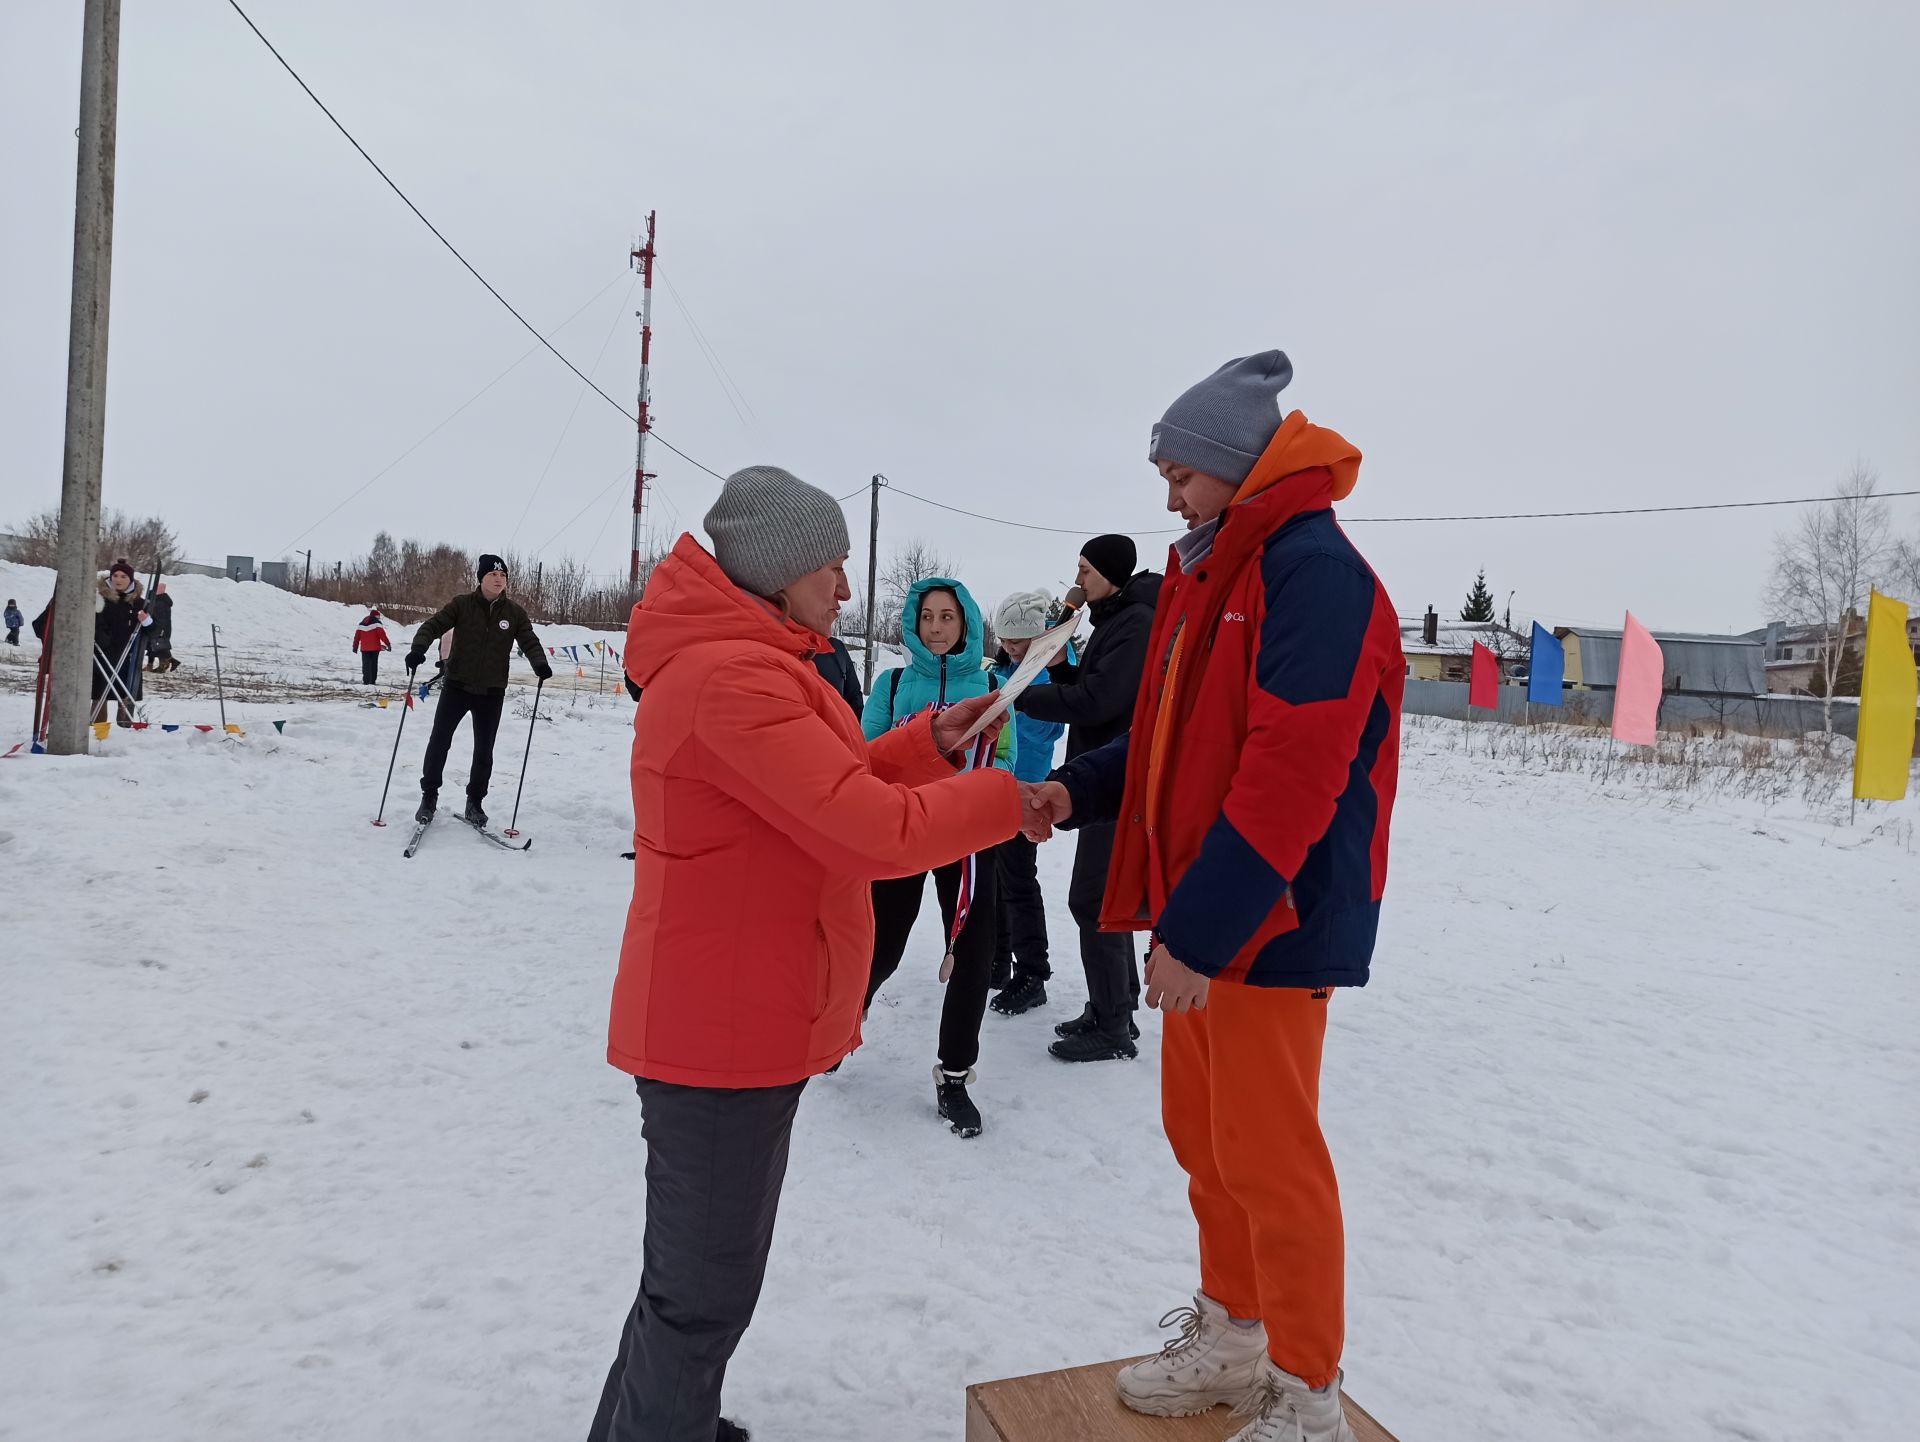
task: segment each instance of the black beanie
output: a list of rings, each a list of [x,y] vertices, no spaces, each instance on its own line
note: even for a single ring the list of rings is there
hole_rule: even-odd
[[[1118,534],[1106,534],[1092,539],[1082,547],[1081,554],[1103,577],[1116,587],[1123,587],[1136,572],[1137,550],[1135,543],[1129,536]]]
[[[482,580],[489,574],[496,571],[506,574],[508,569],[502,558],[492,554],[483,554],[478,558],[477,567],[477,577]]]

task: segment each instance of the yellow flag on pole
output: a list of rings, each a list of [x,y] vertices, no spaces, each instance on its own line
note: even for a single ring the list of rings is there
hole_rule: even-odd
[[[1856,742],[1853,796],[1858,799],[1899,800],[1907,794],[1916,729],[1916,696],[1920,679],[1907,635],[1908,605],[1874,591],[1870,598]]]

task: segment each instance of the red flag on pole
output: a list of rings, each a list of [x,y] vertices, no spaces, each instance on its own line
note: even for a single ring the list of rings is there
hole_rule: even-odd
[[[1614,702],[1612,733],[1615,739],[1633,744],[1650,746],[1655,744],[1657,715],[1663,691],[1664,661],[1661,648],[1645,627],[1628,612],[1625,619]]]
[[[1472,648],[1472,664],[1469,699],[1470,706],[1479,709],[1498,710],[1499,669],[1497,657],[1490,649],[1481,643],[1475,642]]]

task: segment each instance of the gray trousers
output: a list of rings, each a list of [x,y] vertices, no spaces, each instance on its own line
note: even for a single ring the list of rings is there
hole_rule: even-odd
[[[646,1212],[641,1283],[589,1434],[589,1442],[714,1442],[726,1366],[748,1326],[760,1295],[787,1164],[791,1131],[804,1084],[740,1090],[689,1087],[638,1078],[646,1159]]]

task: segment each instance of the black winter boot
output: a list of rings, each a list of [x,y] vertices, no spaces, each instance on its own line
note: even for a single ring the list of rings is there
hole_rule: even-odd
[[[415,816],[416,822],[422,824],[430,822],[434,817],[437,807],[437,792],[423,792],[421,801]]]
[[[934,1072],[936,1087],[936,1105],[939,1116],[948,1122],[954,1134],[964,1138],[977,1137],[982,1129],[982,1117],[968,1094],[968,1085],[975,1077],[974,1072],[952,1073],[936,1065]]]
[[[1079,1015],[1068,1021],[1056,1024],[1054,1029],[1057,1036],[1067,1038],[1091,1032],[1097,1030],[1097,1023],[1090,1004],[1087,1004]],[[1141,1035],[1137,1025],[1129,1019],[1128,1028],[1130,1039],[1137,1041]]]
[[[1052,1056],[1066,1062],[1086,1062],[1121,1059],[1134,1059],[1137,1055],[1137,1048],[1132,1040],[1111,1036],[1093,1028],[1061,1039],[1050,1045],[1049,1051]]]
[[[990,972],[990,989],[998,991],[1008,987],[1013,979],[1013,963],[1010,958],[997,958],[993,962]]]
[[[1044,980],[1034,975],[1022,975],[993,998],[990,1004],[992,1010],[1000,1014],[1016,1016],[1046,1004],[1048,1000]]]
[[[462,819],[473,826],[484,828],[488,823],[488,818],[483,809],[480,801],[469,798],[462,815]]]

